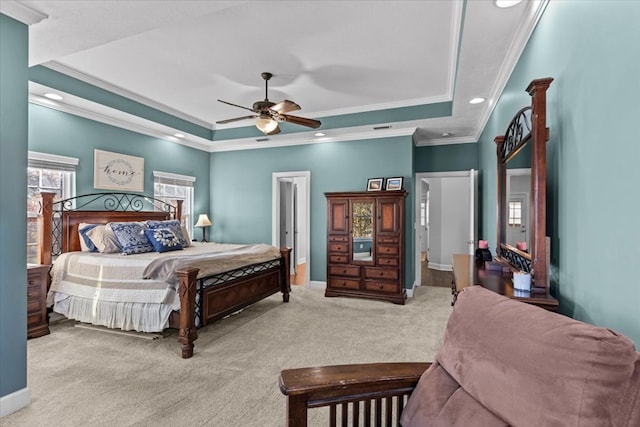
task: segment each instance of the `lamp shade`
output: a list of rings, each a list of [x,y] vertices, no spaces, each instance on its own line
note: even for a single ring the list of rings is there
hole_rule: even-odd
[[[207,227],[212,225],[212,223],[208,217],[207,214],[200,214],[197,222],[195,225],[195,227]]]

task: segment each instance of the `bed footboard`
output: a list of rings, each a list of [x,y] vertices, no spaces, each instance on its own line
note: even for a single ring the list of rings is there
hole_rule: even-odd
[[[189,358],[193,356],[194,342],[197,338],[197,327],[201,327],[261,300],[279,291],[282,293],[283,302],[288,302],[290,297],[290,248],[280,248],[281,256],[277,269],[271,268],[217,284],[207,286],[207,281],[212,278],[197,279],[198,268],[189,267],[176,271],[179,278],[179,295],[181,308],[179,317],[178,334],[178,340],[182,345],[182,358]],[[199,313],[196,312],[196,296],[199,291]],[[196,318],[201,322],[196,326]]]

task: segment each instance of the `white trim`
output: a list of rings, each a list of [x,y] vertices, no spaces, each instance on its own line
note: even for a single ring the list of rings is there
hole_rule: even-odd
[[[20,2],[11,0],[2,0],[0,3],[0,13],[4,14],[27,25],[31,25],[36,24],[49,17],[48,15]]]
[[[129,99],[144,105],[198,125],[208,129],[212,129],[211,125],[205,121],[197,118],[145,97],[125,89],[84,73],[76,69],[55,61],[51,61],[40,65],[55,71],[56,71],[76,79]]]
[[[305,179],[305,207],[306,215],[305,234],[306,240],[305,253],[310,257],[311,233],[310,231],[311,227],[311,171],[294,171],[290,172],[276,172],[272,173],[272,245],[277,247],[278,243],[279,223],[278,223],[280,207],[279,193],[279,183],[282,178],[290,178],[301,177]],[[305,283],[310,288],[310,268],[305,268]]]
[[[452,266],[453,265],[447,264],[440,264],[429,262],[429,268],[441,271],[453,271]]]
[[[268,138],[268,143],[265,144],[266,141],[257,141],[255,137],[250,138],[232,139],[221,141],[214,141],[209,152],[219,152],[269,148],[277,147],[301,145],[330,142],[341,142],[359,140],[385,138],[414,135],[416,127],[403,128],[393,129],[373,130],[371,124],[364,127],[359,127],[335,129],[329,129],[323,132],[327,135],[319,138],[314,136],[317,130],[307,132],[275,136],[258,137],[259,139]],[[331,132],[340,132],[339,135],[332,136]]]
[[[155,177],[169,179],[177,180],[181,180],[191,182],[195,182],[197,177],[165,172],[153,170],[153,176]]]
[[[205,151],[210,151],[211,141],[200,137],[189,134],[189,138],[177,138],[169,135],[177,132],[173,129],[156,123],[121,111],[117,110],[120,114],[126,115],[126,120],[120,119],[85,108],[74,106],[60,102],[56,102],[43,98],[36,94],[30,93],[29,98],[30,103],[53,109],[127,130],[165,140],[182,145]],[[99,104],[99,108],[104,111],[111,108]]]
[[[309,283],[308,288],[313,289],[326,289],[326,282],[324,281],[309,281]]]
[[[306,264],[306,257],[302,257],[304,258],[301,258],[296,261],[297,265],[304,264]]]
[[[452,18],[450,39],[452,43],[450,47],[451,54],[451,58],[448,81],[448,95],[451,100],[453,100],[454,94],[454,88],[458,63],[458,52],[460,45],[463,11],[463,1],[456,1],[453,6],[453,11]]]
[[[77,166],[80,163],[78,158],[64,156],[38,152],[32,151],[28,151],[28,160],[35,160],[61,164]]]
[[[459,137],[455,137],[439,138],[429,140],[425,140],[414,143],[417,147],[424,146],[428,146],[451,145],[456,144],[477,143],[477,138],[470,136],[463,136]]]
[[[415,282],[414,281],[412,288],[408,289],[405,289],[407,298],[413,298],[416,286],[418,286],[420,285]]]
[[[31,390],[27,387],[19,390],[1,397],[0,398],[0,418],[15,412],[29,405],[31,400]]]
[[[522,54],[527,45],[528,41],[536,27],[538,22],[543,14],[549,0],[533,0],[528,3],[531,5],[530,13],[524,16],[518,26],[518,30],[503,61],[488,98],[492,101],[487,103],[487,107],[484,111],[478,123],[479,125],[474,136],[476,141],[479,139],[487,124],[497,104],[497,101],[502,94],[510,77]]]

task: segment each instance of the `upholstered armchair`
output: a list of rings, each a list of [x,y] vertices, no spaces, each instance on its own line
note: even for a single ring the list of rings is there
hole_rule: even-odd
[[[475,285],[461,292],[448,323],[443,343],[433,363],[388,363],[318,367],[283,370],[280,377],[280,389],[287,397],[287,426],[307,426],[312,408],[329,407],[326,425],[427,426],[617,426],[640,426],[640,355],[630,340],[612,331],[583,323],[555,313],[504,297]]]

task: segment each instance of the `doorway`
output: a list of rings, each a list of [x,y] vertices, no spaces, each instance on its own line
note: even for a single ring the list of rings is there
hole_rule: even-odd
[[[279,247],[292,247],[291,258],[291,266],[292,284],[309,286],[310,277],[310,171],[298,171],[294,172],[278,172],[272,174],[272,245]]]
[[[466,253],[473,254],[477,240],[477,170],[461,171],[434,173],[416,173],[416,211],[415,216],[417,223],[415,227],[415,287],[423,284],[423,274],[435,273],[429,276],[441,281],[441,286],[450,286],[449,274],[440,274],[440,272],[450,272],[452,268],[452,254],[457,253]],[[424,268],[427,261],[428,270]]]

